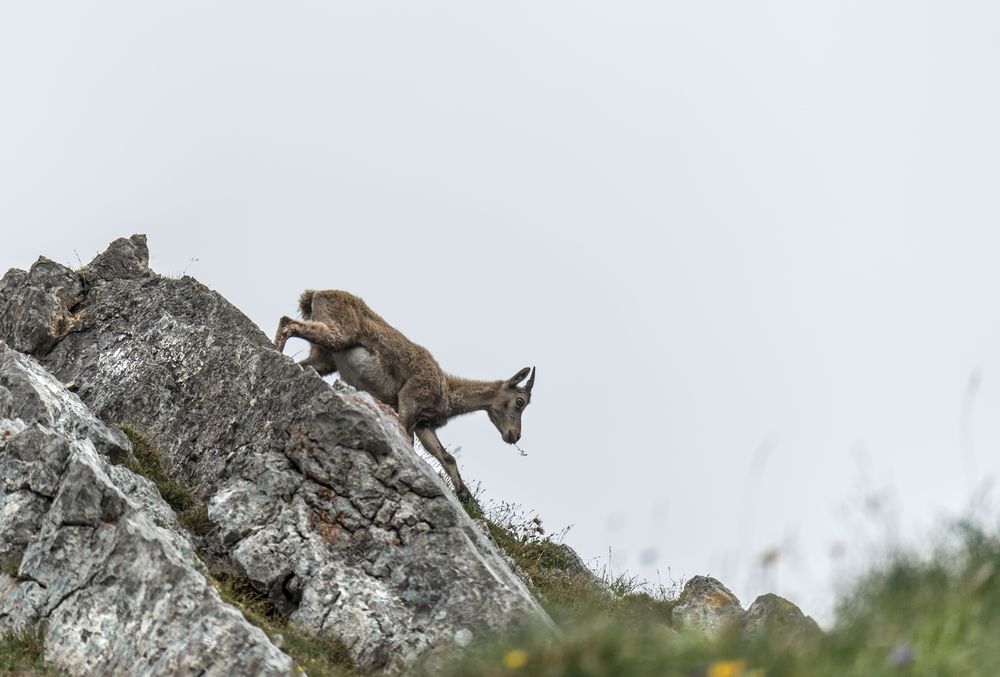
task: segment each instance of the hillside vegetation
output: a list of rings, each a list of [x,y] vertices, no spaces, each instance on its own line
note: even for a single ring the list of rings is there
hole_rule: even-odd
[[[677,677],[822,677],[900,675],[995,676],[1000,670],[1000,644],[995,633],[1000,626],[1000,539],[995,531],[966,522],[954,525],[931,557],[899,552],[855,582],[838,602],[835,627],[814,639],[793,639],[778,630],[750,640],[737,627],[712,639],[696,632],[678,632],[671,627],[669,610],[676,601],[669,590],[649,591],[632,579],[610,581],[612,594],[601,596],[582,580],[558,576],[563,563],[551,553],[559,548],[545,537],[530,538],[491,524],[498,541],[536,581],[537,591],[564,631],[554,639],[531,631],[479,644],[444,674],[451,675],[597,676],[601,675]]]

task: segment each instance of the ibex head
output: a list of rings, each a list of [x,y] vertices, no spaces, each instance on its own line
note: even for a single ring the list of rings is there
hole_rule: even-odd
[[[515,444],[521,437],[521,417],[524,409],[530,402],[535,376],[534,368],[525,367],[504,382],[487,410],[489,418],[501,434],[503,440],[510,444]],[[522,388],[519,384],[526,378],[528,379]]]

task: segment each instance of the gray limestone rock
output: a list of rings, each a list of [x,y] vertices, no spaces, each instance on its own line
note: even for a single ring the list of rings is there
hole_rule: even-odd
[[[696,576],[687,581],[681,593],[678,604],[672,611],[673,622],[683,629],[697,629],[708,634],[715,634],[725,629],[739,626],[742,622],[743,610],[738,598],[718,580],[705,576]]]
[[[773,642],[786,643],[795,643],[816,638],[823,632],[813,618],[805,615],[793,602],[771,593],[760,596],[753,602],[744,615],[745,633],[750,638],[765,637]]]
[[[28,272],[16,269],[10,270],[0,282],[0,335],[12,348],[36,355],[43,355],[73,328],[78,321],[77,305],[84,295],[84,285],[80,276],[64,266],[41,256]],[[9,291],[16,289],[16,294]]]
[[[131,279],[145,277],[150,274],[148,267],[149,258],[145,235],[140,234],[127,238],[120,238],[112,243],[106,251],[99,255],[80,271],[80,277],[85,285],[97,280],[118,279]]]
[[[199,570],[201,566],[172,512],[149,481],[109,462],[130,453],[128,440],[96,419],[81,402],[32,359],[0,343],[0,560],[16,570],[16,577],[0,573],[0,633],[45,624],[44,651],[46,661],[69,674],[252,674],[271,675],[292,674],[293,662],[267,639],[266,635],[223,601]]]
[[[131,424],[155,441],[169,470],[209,504],[210,547],[304,630],[343,638],[359,666],[367,670],[404,668],[426,652],[468,643],[469,636],[526,622],[551,623],[538,603],[505,563],[498,549],[477,529],[452,494],[401,434],[395,417],[366,394],[332,386],[280,353],[253,323],[218,294],[191,278],[169,279],[149,271],[144,237],[118,240],[79,274],[51,266],[9,272],[0,284],[0,318],[11,308],[16,318],[0,321],[0,338],[35,353],[58,379],[76,384],[78,394],[102,420]],[[69,331],[46,332],[56,314],[70,312],[74,320]],[[64,309],[63,297],[76,298],[83,296]]]

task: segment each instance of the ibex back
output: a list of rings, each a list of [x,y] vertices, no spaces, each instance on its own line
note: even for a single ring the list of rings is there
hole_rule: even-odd
[[[303,338],[311,344],[310,355],[300,364],[313,367],[322,375],[338,372],[342,380],[359,390],[363,390],[395,409],[408,434],[417,436],[425,448],[442,464],[460,497],[468,499],[471,495],[459,474],[455,460],[444,448],[435,431],[453,417],[479,410],[485,411],[505,442],[515,444],[521,436],[521,419],[524,408],[530,403],[535,374],[534,369],[524,368],[507,380],[479,381],[460,378],[444,373],[429,351],[411,341],[368,307],[363,300],[347,292],[334,290],[318,291],[306,290],[299,299],[302,321],[286,316],[281,318],[275,339],[275,346],[281,351],[289,337]]]

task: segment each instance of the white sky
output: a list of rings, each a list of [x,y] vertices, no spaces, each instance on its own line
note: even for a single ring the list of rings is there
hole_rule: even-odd
[[[488,495],[533,507],[581,553],[656,580],[710,573],[720,577],[746,602],[771,589],[827,620],[838,546],[850,562],[893,527],[914,535],[967,506],[973,491],[1000,470],[1000,323],[997,318],[1000,151],[1000,5],[984,2],[532,2],[498,4],[422,2],[0,3],[0,270],[28,266],[40,254],[68,263],[85,262],[116,236],[148,232],[155,270],[191,274],[224,294],[270,334],[304,287],[353,290],[457,375],[505,378],[527,364],[539,367],[535,398],[525,415],[521,458],[480,414],[455,421],[440,433],[446,444],[460,447],[465,478],[484,482]],[[778,546],[777,564],[761,570],[761,554]],[[973,373],[981,379],[964,416],[963,405]],[[873,492],[889,498],[880,514],[871,509]]]

